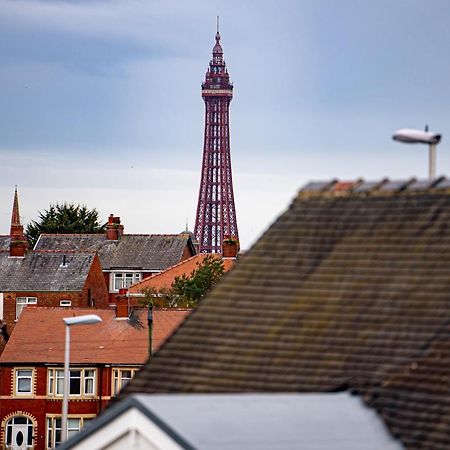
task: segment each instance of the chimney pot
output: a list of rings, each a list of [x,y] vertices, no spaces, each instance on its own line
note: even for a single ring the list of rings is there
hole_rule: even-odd
[[[236,258],[238,254],[239,250],[239,242],[235,236],[224,236],[222,247],[222,253],[223,257],[230,258]]]

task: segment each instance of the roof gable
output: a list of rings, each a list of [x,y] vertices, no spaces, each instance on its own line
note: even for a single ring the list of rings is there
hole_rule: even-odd
[[[244,449],[248,450],[269,449],[292,450],[296,449],[321,450],[343,449],[348,450],[401,450],[401,444],[391,437],[374,411],[367,408],[359,399],[347,393],[333,394],[280,394],[176,395],[136,395],[109,409],[98,418],[86,429],[63,445],[62,449],[75,448],[84,449],[96,446],[106,448],[130,430],[130,421],[134,424],[133,430],[147,437],[148,445],[153,448],[173,448],[215,450]],[[133,419],[129,413],[130,409],[143,414]],[[163,437],[170,438],[173,442],[163,443]],[[127,428],[123,427],[123,421],[126,417],[128,424]]]

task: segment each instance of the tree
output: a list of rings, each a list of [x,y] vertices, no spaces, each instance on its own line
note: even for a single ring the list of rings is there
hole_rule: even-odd
[[[220,279],[224,272],[224,267],[222,259],[212,255],[208,255],[199,263],[197,263],[197,268],[192,271],[190,275],[184,275],[176,277],[170,288],[156,289],[148,289],[144,291],[144,297],[141,303],[145,305],[151,305],[161,307],[195,307],[205,295]]]
[[[90,210],[84,205],[71,204],[66,203],[60,204],[50,205],[49,209],[39,213],[39,220],[29,223],[25,233],[32,247],[34,246],[40,234],[45,233],[99,233],[104,231],[106,225],[99,223],[98,212],[95,208]]]

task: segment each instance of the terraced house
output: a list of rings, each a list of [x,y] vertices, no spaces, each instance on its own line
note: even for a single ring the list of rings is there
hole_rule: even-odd
[[[24,309],[0,359],[0,448],[19,450],[26,449],[41,450],[53,448],[61,442],[61,422],[63,382],[64,340],[65,332],[63,318],[91,314],[92,309],[76,308],[67,309],[42,307]],[[187,308],[158,309],[154,310],[150,337],[149,330],[148,313],[147,309],[123,308],[118,305],[116,309],[96,310],[103,322],[93,325],[78,325],[71,330],[71,347],[69,385],[68,436],[72,436],[77,433],[103,410],[111,399],[131,380],[150,355],[149,348],[156,352],[191,312]]]

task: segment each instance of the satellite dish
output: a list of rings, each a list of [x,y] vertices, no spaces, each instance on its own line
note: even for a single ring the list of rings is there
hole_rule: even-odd
[[[415,143],[434,144],[438,144],[441,139],[441,134],[431,132],[412,129],[399,129],[393,134],[392,138],[397,141],[407,143]]]

